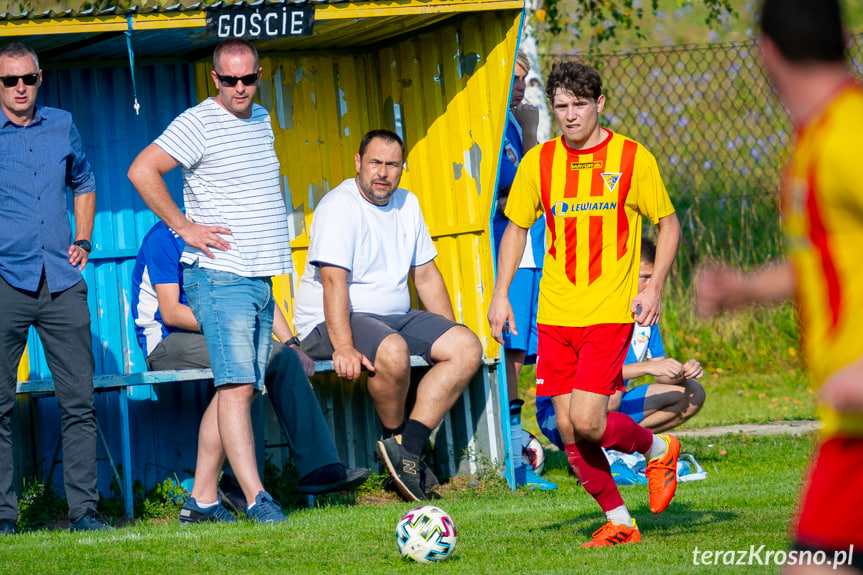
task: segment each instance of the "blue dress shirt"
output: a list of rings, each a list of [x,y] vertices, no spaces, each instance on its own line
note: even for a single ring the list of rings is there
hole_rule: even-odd
[[[73,240],[68,209],[68,188],[77,196],[95,191],[95,179],[84,153],[80,136],[69,112],[37,105],[34,119],[25,126],[14,124],[0,108],[0,274],[7,283],[16,288],[33,292],[37,292],[43,268],[51,293],[70,288],[82,279],[81,273],[68,262],[68,250]]]

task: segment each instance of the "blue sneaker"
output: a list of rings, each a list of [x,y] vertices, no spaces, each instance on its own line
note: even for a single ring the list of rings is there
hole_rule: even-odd
[[[544,491],[557,490],[559,485],[544,479],[529,466],[524,466],[525,472],[525,477],[523,485],[524,486],[531,489],[537,489]]]
[[[70,521],[70,532],[85,531],[106,531],[114,529],[108,523],[106,519],[97,513],[93,512],[76,521]]]
[[[200,522],[224,522],[231,523],[236,522],[239,520],[227,510],[221,503],[220,497],[217,504],[206,508],[199,507],[196,501],[193,497],[189,496],[181,509],[178,522],[182,525],[187,525]]]
[[[261,523],[269,524],[282,522],[286,522],[287,520],[282,511],[280,504],[274,500],[270,494],[265,491],[260,491],[255,499],[255,505],[246,511],[247,517],[252,520]]]
[[[16,534],[16,522],[9,520],[0,520],[0,535],[12,535]]]

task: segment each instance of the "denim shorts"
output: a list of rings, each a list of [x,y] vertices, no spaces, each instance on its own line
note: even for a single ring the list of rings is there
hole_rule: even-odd
[[[254,384],[255,389],[263,390],[266,365],[272,345],[272,330],[274,307],[271,279],[267,277],[246,278],[233,273],[198,267],[197,264],[184,264],[183,286],[191,309],[205,338],[213,372],[215,386],[230,384]]]

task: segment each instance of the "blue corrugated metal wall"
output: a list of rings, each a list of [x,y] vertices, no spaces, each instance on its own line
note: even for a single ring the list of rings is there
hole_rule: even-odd
[[[38,103],[72,112],[97,182],[97,210],[92,241],[94,249],[83,275],[89,288],[88,303],[93,321],[91,328],[97,375],[146,371],[146,364],[135,337],[131,309],[131,276],[137,251],[143,237],[157,220],[128,181],[126,171],[137,154],[160,134],[175,116],[195,102],[192,67],[187,65],[136,66],[137,99],[141,106],[141,115],[135,115],[132,83],[129,68],[89,68],[45,71]],[[133,476],[149,483],[193,465],[200,415],[211,390],[209,384],[130,388],[133,461],[147,469],[136,469]],[[55,451],[59,436],[59,410],[53,397],[39,399],[39,442],[46,472],[51,469],[50,457]],[[97,418],[113,455],[119,454],[118,432],[120,425],[116,391],[96,394]],[[31,380],[50,376],[38,338],[32,330],[29,341]],[[99,489],[108,494],[112,477],[105,450],[100,446]],[[172,195],[182,206],[182,178],[178,169],[166,176]],[[57,486],[62,483],[61,468],[56,465],[53,480]],[[159,393],[163,401],[151,402]]]

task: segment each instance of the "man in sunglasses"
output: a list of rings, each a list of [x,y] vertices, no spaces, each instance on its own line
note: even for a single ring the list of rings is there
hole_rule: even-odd
[[[39,335],[53,376],[62,423],[64,477],[71,530],[103,530],[111,527],[95,512],[98,500],[96,455],[97,435],[93,396],[94,359],[91,346],[87,288],[81,273],[88,261],[95,210],[95,181],[71,113],[34,104],[42,78],[36,53],[23,43],[12,43],[0,50],[0,211],[0,415],[0,534],[14,534],[18,513],[14,488],[11,420],[16,394],[17,369],[32,324]],[[71,189],[75,229],[70,228],[67,199]]]
[[[157,139],[138,155],[127,174],[146,204],[186,243],[180,260],[183,267],[183,288],[200,330],[204,335],[212,365],[216,392],[203,417],[199,433],[198,456],[193,490],[180,513],[181,524],[203,521],[237,521],[219,502],[217,478],[226,457],[245,495],[247,517],[261,523],[286,521],[280,505],[265,491],[257,467],[250,413],[251,402],[264,386],[266,364],[271,350],[274,307],[271,277],[291,272],[292,266],[286,211],[280,185],[279,167],[269,113],[254,101],[261,72],[255,47],[245,40],[231,39],[220,43],[214,52],[212,78],[217,94],[180,114]],[[185,216],[174,202],[162,176],[180,165],[184,179]]]

